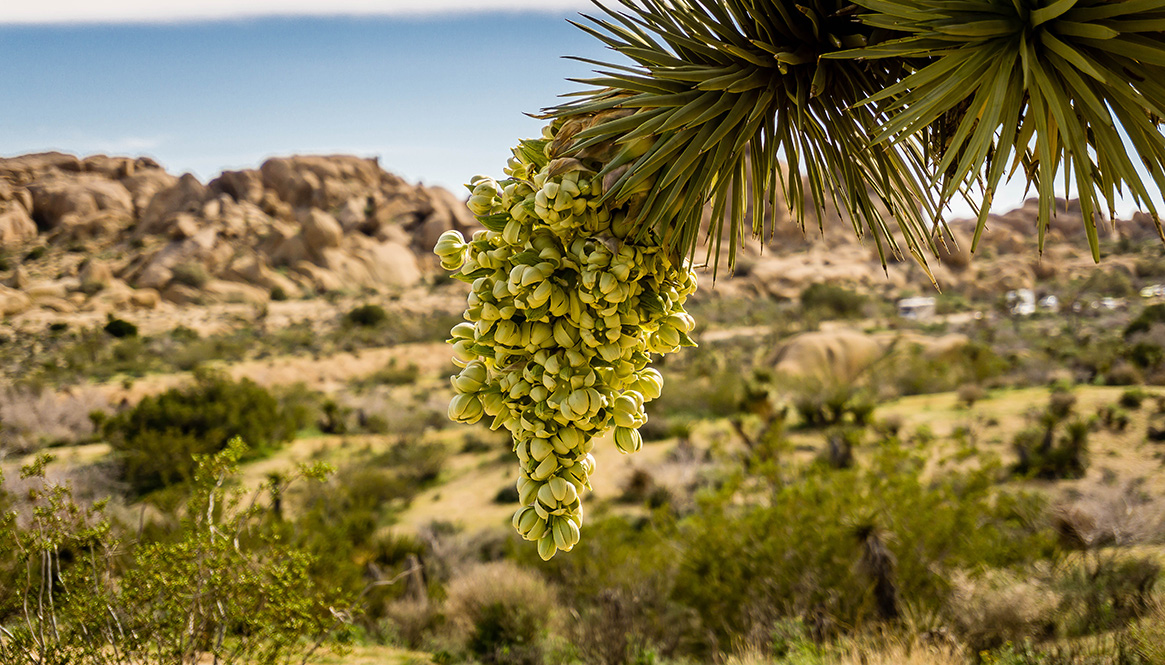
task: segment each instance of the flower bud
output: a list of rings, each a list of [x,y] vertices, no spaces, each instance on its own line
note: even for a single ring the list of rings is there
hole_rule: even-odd
[[[627,454],[636,452],[642,448],[642,439],[638,430],[625,427],[616,426],[615,431],[615,443],[620,452]]]
[[[450,403],[448,411],[448,415],[451,420],[468,424],[472,424],[480,420],[484,412],[481,400],[478,396],[470,394],[459,394],[454,396]]]

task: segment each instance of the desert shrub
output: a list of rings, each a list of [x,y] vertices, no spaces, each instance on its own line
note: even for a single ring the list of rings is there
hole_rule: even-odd
[[[110,316],[109,319],[103,329],[106,333],[113,337],[118,338],[136,337],[138,334],[138,329],[136,325],[122,319]]]
[[[376,529],[388,521],[395,511],[404,508],[419,492],[428,487],[439,477],[447,458],[446,448],[438,443],[425,444],[407,440],[398,443],[379,455],[361,454],[337,471],[327,484],[318,487],[303,498],[307,519],[314,527],[333,532],[333,541],[361,549],[373,542]]]
[[[196,372],[194,384],[146,397],[133,408],[116,415],[104,422],[103,431],[122,463],[124,478],[135,492],[142,494],[191,480],[196,469],[192,456],[213,454],[223,449],[232,438],[238,436],[249,442],[251,457],[264,453],[291,439],[304,423],[296,421],[296,413],[283,408],[271,393],[248,379],[234,381],[222,375],[202,371]]]
[[[558,604],[552,589],[537,574],[507,561],[474,566],[448,583],[445,611],[449,621],[460,633],[468,651],[483,663],[490,664],[536,665],[542,662],[544,637],[552,622]]]
[[[682,371],[667,371],[667,380],[684,386],[684,390],[665,389],[661,396],[647,405],[648,420],[658,417],[668,423],[729,416],[738,412],[744,388],[745,380],[739,367],[719,367],[712,369],[690,365]]]
[[[797,383],[797,389],[791,398],[793,407],[803,426],[811,428],[824,428],[846,423],[863,426],[869,423],[876,405],[872,394],[854,385],[828,381],[815,381],[807,379]]]
[[[391,446],[388,451],[373,458],[371,463],[385,465],[393,468],[406,477],[412,483],[420,488],[424,488],[438,479],[448,458],[448,450],[445,445],[436,442],[422,443],[418,441],[405,440]]]
[[[1013,447],[1018,458],[1013,471],[1019,475],[1050,480],[1083,477],[1088,465],[1088,444],[1090,425],[1086,420],[1076,419],[1066,422],[1046,418],[1041,424],[1029,427],[1016,434],[1013,440]]]
[[[1128,275],[1120,271],[1101,268],[1096,268],[1079,287],[1079,292],[1116,297],[1130,297],[1136,295],[1137,291]]]
[[[1152,608],[1153,590],[1161,576],[1161,564],[1151,558],[1135,557],[1119,557],[1097,553],[1092,557],[1086,558],[1068,569],[1068,573],[1057,579],[1057,586],[1063,598],[1060,609],[1061,617],[1060,633],[1070,636],[1080,636],[1123,627],[1129,622],[1145,614]]]
[[[340,435],[349,433],[350,429],[349,421],[354,411],[349,407],[343,406],[332,399],[328,399],[321,404],[319,418],[316,424],[320,431],[327,434]]]
[[[277,285],[270,288],[269,296],[272,301],[285,301],[289,300],[289,295],[282,286]]]
[[[866,545],[860,525],[875,525],[894,564],[883,576],[892,583],[901,602],[933,610],[943,607],[949,591],[949,570],[965,566],[1007,566],[1049,554],[1054,548],[1050,534],[1031,526],[1029,518],[1041,503],[1034,496],[999,494],[994,481],[996,470],[989,464],[976,471],[923,479],[924,456],[909,454],[891,442],[879,447],[869,467],[837,471],[819,464],[808,467],[802,477],[777,479],[761,505],[741,509],[736,489],[722,492],[718,500],[678,526],[682,547],[673,598],[700,615],[701,633],[713,640],[706,647],[722,648],[751,626],[769,624],[780,617],[813,616],[817,634],[828,634],[831,626],[857,625],[876,618],[875,578],[855,573]]]
[[[1131,410],[1136,410],[1140,408],[1143,402],[1149,395],[1141,388],[1131,388],[1122,392],[1118,400],[1119,407]]]
[[[814,310],[840,318],[850,318],[860,316],[867,299],[866,296],[833,284],[823,283],[815,283],[805,288],[800,295],[800,301],[803,309],[807,311]]]
[[[438,604],[426,598],[401,598],[390,601],[385,607],[385,622],[390,626],[392,634],[389,640],[411,649],[417,649],[425,646],[426,639],[442,624],[443,618]]]
[[[96,411],[103,411],[109,407],[107,400],[97,391],[76,391],[60,394],[51,391],[28,388],[9,387],[0,391],[0,455],[10,453],[25,454],[45,446],[63,443],[76,443],[93,435],[94,429],[90,414]]]
[[[401,365],[396,358],[392,358],[380,369],[355,382],[356,386],[360,388],[366,388],[378,385],[406,385],[416,383],[420,373],[419,367],[413,362]]]
[[[1111,363],[1104,375],[1104,384],[1112,386],[1123,386],[1134,385],[1142,382],[1141,374],[1131,362],[1118,358]]]
[[[956,397],[959,404],[966,408],[971,408],[976,402],[981,400],[986,397],[986,392],[979,384],[972,383],[960,385],[956,392]]]
[[[1007,368],[1007,362],[985,343],[972,342],[957,351],[935,356],[928,355],[922,345],[913,345],[890,356],[875,372],[883,397],[904,395],[928,394],[953,390],[968,383],[981,385],[990,380],[1003,374]]]
[[[223,489],[238,474],[238,461],[248,448],[236,439],[215,456],[201,459],[176,529],[165,540],[143,541],[121,537],[101,504],[83,507],[75,501],[69,487],[45,480],[45,456],[23,469],[22,477],[40,483],[31,500],[35,507],[30,521],[18,521],[10,514],[0,515],[0,561],[9,556],[21,564],[13,583],[21,597],[33,600],[17,609],[19,617],[0,630],[0,662],[76,663],[80,665],[125,665],[156,661],[191,663],[212,659],[221,662],[287,662],[306,658],[341,625],[353,599],[317,584],[309,574],[314,561],[308,553],[273,536],[263,507],[241,491]],[[325,471],[315,467],[303,469],[287,482],[306,477],[319,479]]]
[[[390,469],[367,465],[366,459],[342,467],[323,485],[311,487],[298,497],[298,517],[285,521],[285,537],[313,554],[317,560],[312,572],[316,578],[335,588],[362,595],[364,608],[360,621],[372,633],[378,632],[377,624],[392,601],[407,596],[409,591],[424,595],[426,588],[411,589],[407,578],[392,584],[387,582],[410,569],[417,560],[424,561],[428,554],[426,545],[411,537],[396,535],[384,528],[415,494],[415,488]],[[425,569],[424,578],[430,577]]]
[[[699,630],[694,610],[672,598],[677,561],[673,544],[674,534],[667,533],[644,520],[631,520],[620,516],[587,520],[587,535],[572,551],[569,557],[557,557],[544,564],[524,547],[515,552],[518,558],[540,566],[546,576],[559,587],[563,606],[572,608],[572,620],[567,623],[567,635],[578,650],[582,662],[609,665],[627,665],[632,663],[638,645],[652,644],[665,658],[675,655]]]
[[[955,574],[948,612],[959,635],[974,652],[998,648],[1009,642],[1020,641],[1026,638],[1045,636],[1054,629],[1056,613],[1061,601],[1060,595],[1042,580],[1006,570],[989,570],[973,576],[962,572]]]
[[[343,320],[345,324],[350,326],[370,328],[379,326],[385,323],[388,319],[388,315],[384,308],[375,304],[366,304],[354,308],[345,314]]]
[[[1112,431],[1124,431],[1129,426],[1131,419],[1129,412],[1119,406],[1107,405],[1099,408],[1097,412],[1097,418],[1103,427]]]
[[[494,503],[505,505],[516,505],[520,499],[520,495],[514,483],[508,483],[500,489],[499,489],[494,498]]]
[[[172,278],[173,282],[199,289],[203,288],[210,281],[210,276],[205,267],[200,263],[191,261],[187,262],[179,263],[171,268]]]
[[[1137,317],[1130,322],[1125,329],[1124,334],[1126,340],[1136,334],[1148,332],[1154,324],[1165,324],[1165,303],[1157,303],[1146,306]]]
[[[1047,414],[1052,418],[1056,420],[1062,420],[1068,417],[1072,413],[1078,398],[1068,389],[1055,388],[1050,392],[1049,401],[1047,407]]]
[[[674,497],[671,490],[666,486],[656,482],[651,473],[641,469],[635,469],[622,485],[621,492],[617,500],[624,503],[637,504],[643,504],[652,509],[660,508],[672,503]]]

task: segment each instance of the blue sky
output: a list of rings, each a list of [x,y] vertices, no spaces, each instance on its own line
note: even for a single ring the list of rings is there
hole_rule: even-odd
[[[205,179],[225,168],[250,167],[275,154],[341,152],[381,157],[382,166],[411,180],[457,187],[479,171],[498,174],[517,138],[538,134],[542,123],[523,115],[556,102],[556,95],[578,87],[563,79],[589,75],[590,66],[558,57],[564,54],[603,57],[602,45],[565,21],[574,12],[503,12],[375,17],[278,17],[189,23],[0,25],[0,69],[8,91],[0,128],[0,155],[52,149],[78,153],[147,154],[174,171],[191,171]]]
[[[589,76],[591,66],[562,58],[563,54],[605,59],[611,55],[597,40],[566,22],[594,6],[585,0],[123,0],[38,0],[0,3],[0,74],[5,82],[5,104],[0,114],[0,156],[54,149],[84,155],[97,153],[153,156],[172,172],[190,171],[206,181],[224,169],[257,167],[266,157],[299,153],[346,153],[379,157],[384,168],[408,179],[464,191],[460,185],[479,172],[499,177],[511,146],[522,137],[538,135],[542,122],[523,115],[556,103],[557,95],[578,88],[564,78]],[[1022,204],[1022,186],[1015,182],[997,194],[994,209],[1002,211]],[[954,214],[969,215],[969,206],[959,205]]]

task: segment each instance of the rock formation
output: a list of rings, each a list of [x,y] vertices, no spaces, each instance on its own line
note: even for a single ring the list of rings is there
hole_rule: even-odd
[[[437,267],[429,252],[441,232],[453,228],[469,233],[477,224],[461,202],[446,190],[410,184],[380,168],[376,160],[345,156],[298,156],[270,159],[257,169],[225,172],[205,185],[192,175],[173,176],[152,160],[98,156],[82,159],[59,152],[0,159],[0,251],[25,252],[35,244],[83,248],[86,261],[74,263],[52,279],[29,280],[22,266],[3,295],[5,314],[28,308],[39,300],[28,293],[79,294],[115,305],[148,306],[160,297],[175,303],[266,300],[273,291],[288,297],[335,290],[393,290],[414,286]]]

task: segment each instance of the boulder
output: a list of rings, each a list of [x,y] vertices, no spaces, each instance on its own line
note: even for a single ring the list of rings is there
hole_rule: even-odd
[[[141,234],[150,234],[164,231],[175,216],[180,213],[199,213],[208,195],[207,188],[203,185],[191,174],[187,173],[182,176],[171,186],[155,194],[142,214],[137,230]]]
[[[318,209],[312,208],[310,209],[300,209],[297,213],[297,218],[301,226],[301,231],[305,245],[311,253],[318,255],[323,250],[327,248],[339,247],[343,236],[343,229],[338,221],[330,214]]]
[[[82,290],[95,292],[107,287],[113,282],[114,278],[113,272],[106,263],[98,259],[90,258],[83,265],[78,277],[80,280]]]
[[[63,172],[72,173],[79,173],[83,171],[83,166],[79,158],[73,155],[56,152],[30,154],[11,158],[0,158],[0,178],[4,179],[19,185],[24,185],[34,181],[49,173]]]
[[[0,248],[13,246],[25,243],[35,238],[39,230],[27,211],[22,205],[13,202],[0,205]]]
[[[28,286],[29,282],[27,271],[22,265],[17,265],[12,274],[4,282],[4,286],[19,290],[23,290]]]
[[[334,273],[327,269],[307,261],[301,261],[292,266],[292,271],[301,275],[311,285],[313,290],[319,293],[342,291],[350,288],[354,285],[347,284]]]
[[[225,171],[217,178],[208,183],[208,189],[213,192],[220,192],[228,195],[236,202],[247,202],[258,205],[263,200],[264,190],[263,178],[261,172],[253,170]]]
[[[160,295],[158,291],[154,289],[134,289],[130,296],[130,304],[139,309],[156,309],[160,303]]]
[[[202,303],[202,294],[199,290],[185,284],[171,283],[160,292],[160,297],[165,300],[177,305],[187,305]]]
[[[168,230],[168,236],[173,240],[179,241],[192,238],[198,233],[202,219],[190,213],[178,213],[171,218]]]
[[[90,174],[83,174],[65,178],[57,174],[37,181],[27,187],[33,201],[32,217],[41,228],[48,230],[63,228],[67,230],[73,227],[84,228],[98,217],[110,218],[128,223],[132,221],[134,214],[133,200],[129,192],[121,183]]]
[[[345,232],[350,232],[361,229],[367,219],[370,202],[370,198],[352,198],[342,205],[336,215],[336,219],[340,224]]]
[[[774,369],[779,375],[812,379],[822,383],[843,385],[853,382],[874,362],[880,358],[884,352],[883,345],[871,336],[852,330],[809,332],[796,335],[780,347],[773,358]]]
[[[0,316],[12,316],[23,312],[31,308],[32,304],[31,298],[23,292],[4,286],[0,286]]]
[[[99,174],[108,179],[119,180],[133,175],[138,166],[138,160],[127,157],[112,157],[104,155],[93,155],[83,159],[81,165],[85,172]]]
[[[67,298],[70,292],[80,290],[80,282],[75,279],[65,279],[63,280],[34,282],[23,288],[24,292],[30,297],[37,300],[45,298]]]
[[[395,289],[408,287],[417,284],[421,279],[422,275],[415,256],[409,248],[400,244],[389,242],[369,244],[355,255],[363,261],[372,280],[367,286],[374,288],[390,288]]]
[[[224,279],[249,284],[266,289],[268,293],[277,288],[289,297],[297,297],[300,293],[300,288],[294,281],[270,268],[262,257],[252,254],[246,254],[237,258],[223,274]]]
[[[953,272],[961,272],[969,266],[971,261],[971,244],[973,236],[966,233],[961,229],[952,227],[949,236],[944,234],[936,243],[938,251],[938,258],[941,264]]]
[[[429,198],[433,210],[413,233],[413,249],[418,252],[431,252],[441,234],[448,230],[455,229],[464,233],[471,229],[478,227],[478,223],[463,201],[456,198],[453,193],[443,188],[427,188],[423,191]]]
[[[375,159],[366,159],[344,155],[330,156],[296,156],[285,158],[274,158],[265,162],[260,169],[265,187],[274,191],[281,200],[295,207],[314,207],[326,210],[337,208],[349,199],[366,195],[372,190],[379,189],[384,178],[400,180],[383,172]]]
[[[218,280],[212,280],[205,285],[202,291],[203,301],[217,303],[240,303],[261,305],[269,302],[269,291],[255,286],[238,282]]]
[[[156,194],[173,187],[178,183],[178,178],[159,168],[137,168],[132,175],[122,178],[121,182],[130,193],[134,204],[134,208],[139,218],[143,215]]]
[[[1130,220],[1117,220],[1114,225],[1118,234],[1122,237],[1135,241],[1143,241],[1161,237],[1157,224],[1150,214],[1138,211],[1134,213]]]
[[[134,290],[121,280],[117,279],[112,279],[99,290],[93,293],[91,297],[85,302],[84,309],[92,311],[115,311],[128,306],[131,301]]]
[[[75,313],[77,309],[76,305],[63,298],[49,297],[33,298],[35,306],[62,314],[68,314]]]
[[[277,241],[278,243],[269,255],[271,264],[277,266],[294,266],[304,262],[309,262],[312,256],[304,239],[301,235],[295,235]]]
[[[194,264],[200,266],[207,275],[215,275],[223,269],[233,251],[229,243],[219,243],[217,232],[214,228],[204,228],[188,238],[171,242],[151,255],[144,257],[139,266],[128,270],[130,282],[137,288],[147,288],[160,289],[169,283],[173,276],[175,267],[184,264]]]

